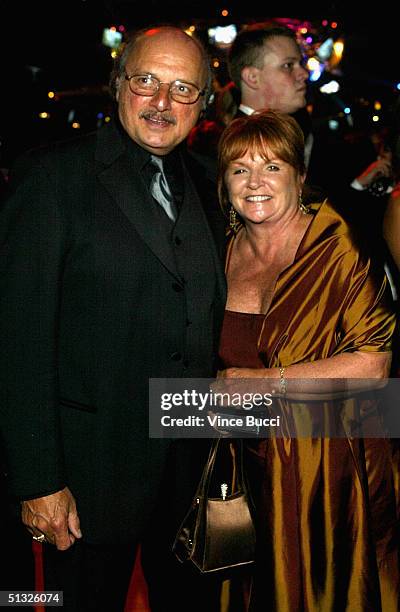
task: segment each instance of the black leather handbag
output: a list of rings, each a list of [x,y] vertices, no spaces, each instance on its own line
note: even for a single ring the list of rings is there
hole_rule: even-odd
[[[180,561],[191,563],[202,573],[225,571],[254,563],[256,537],[249,497],[243,471],[243,450],[241,440],[228,441],[234,451],[233,455],[234,467],[230,486],[224,482],[220,485],[221,493],[220,497],[209,497],[210,482],[211,482],[221,441],[218,437],[213,443],[194,498],[190,508],[179,529],[172,550]]]

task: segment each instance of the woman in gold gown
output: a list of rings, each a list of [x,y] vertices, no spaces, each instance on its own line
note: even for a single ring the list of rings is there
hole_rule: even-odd
[[[305,175],[303,136],[295,121],[288,116],[267,112],[237,119],[225,131],[219,144],[219,194],[222,207],[230,216],[231,233],[226,264],[228,296],[220,349],[220,384],[229,384],[236,379],[263,379],[278,396],[288,395],[300,379],[309,381],[311,392],[318,394],[328,380],[346,380],[345,385],[357,387],[361,379],[383,379],[388,376],[391,359],[391,340],[395,323],[384,275],[359,251],[345,222],[327,202],[305,206],[301,197]],[[249,480],[255,502],[258,527],[258,553],[250,600],[250,610],[270,612],[367,612],[396,612],[399,608],[399,557],[394,484],[389,440],[381,438],[329,437],[294,437],[290,435],[259,440],[246,439],[246,457]]]

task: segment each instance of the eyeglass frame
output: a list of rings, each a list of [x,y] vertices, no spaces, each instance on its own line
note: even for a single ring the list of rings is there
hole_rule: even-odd
[[[199,98],[206,94],[206,89],[201,89],[193,83],[188,81],[183,81],[179,79],[169,82],[165,82],[161,81],[151,73],[142,73],[129,75],[125,73],[124,77],[128,82],[130,91],[136,95],[140,95],[146,97],[152,97],[158,93],[162,84],[169,84],[168,93],[169,97],[176,102],[181,104],[190,105],[194,104],[198,102]],[[189,85],[197,89],[198,93],[197,97],[194,101],[188,102],[184,102],[180,100],[176,100],[171,94],[171,86],[178,83]],[[156,91],[147,94],[143,93],[139,93],[132,90],[131,85],[131,79],[135,77],[141,77],[139,76],[149,77],[155,81],[158,85]]]

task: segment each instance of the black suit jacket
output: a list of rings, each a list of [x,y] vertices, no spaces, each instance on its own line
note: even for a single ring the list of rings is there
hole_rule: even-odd
[[[224,222],[218,211],[215,185],[197,161],[184,155],[184,198],[181,211],[169,241],[135,158],[135,148],[112,123],[96,133],[58,146],[37,156],[0,212],[0,343],[2,347],[1,390],[2,433],[11,492],[20,498],[41,496],[69,486],[77,501],[83,533],[89,541],[138,539],[158,494],[170,442],[148,438],[148,378],[153,377],[212,377],[225,297],[224,276],[214,237],[224,237]]]

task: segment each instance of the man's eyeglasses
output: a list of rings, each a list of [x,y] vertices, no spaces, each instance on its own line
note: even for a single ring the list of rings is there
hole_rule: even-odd
[[[201,90],[195,85],[191,83],[179,80],[177,80],[170,82],[162,82],[154,76],[150,74],[128,75],[126,73],[125,78],[129,84],[130,89],[132,93],[144,96],[153,96],[158,92],[162,84],[168,84],[169,86],[168,93],[172,100],[184,104],[194,104],[200,97],[205,95],[205,89]]]

